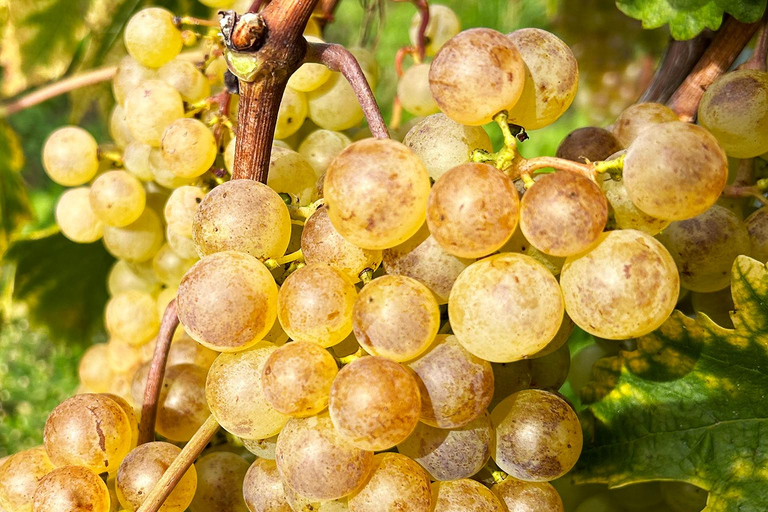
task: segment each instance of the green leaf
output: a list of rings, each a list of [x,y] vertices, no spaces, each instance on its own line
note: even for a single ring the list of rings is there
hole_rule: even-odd
[[[617,7],[630,17],[641,20],[645,28],[657,28],[669,23],[671,35],[676,39],[680,40],[691,39],[707,28],[714,30],[719,29],[724,14],[730,14],[740,21],[750,23],[759,20],[766,8],[766,0],[616,0]]]
[[[3,122],[0,125],[0,258],[11,242],[16,236],[33,217],[26,187],[19,173],[24,168],[24,157],[18,137],[8,124]]]
[[[710,491],[707,512],[768,511],[768,344],[768,272],[763,264],[741,255],[734,264],[731,287],[735,305],[734,330],[722,328],[702,314],[695,320],[676,312],[656,331],[638,340],[638,350],[598,361],[593,370],[594,381],[583,391],[583,399],[588,402],[593,422],[587,421],[587,442],[575,473],[578,482],[615,485],[652,480],[678,480],[688,482]]]

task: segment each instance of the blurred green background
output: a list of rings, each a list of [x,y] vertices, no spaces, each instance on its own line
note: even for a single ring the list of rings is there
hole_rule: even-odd
[[[41,166],[40,152],[47,135],[62,124],[77,123],[87,128],[101,143],[109,140],[105,120],[114,103],[107,82],[59,97],[0,120],[0,387],[0,457],[41,442],[44,421],[51,408],[76,390],[78,358],[90,344],[107,339],[102,324],[103,308],[107,298],[106,275],[113,260],[99,243],[84,245],[73,244],[57,234],[52,212],[63,188],[49,181]],[[520,146],[524,156],[552,155],[561,139],[574,128],[587,125],[608,125],[623,108],[636,100],[649,80],[668,37],[664,29],[646,31],[619,11],[612,0],[440,0],[458,12],[464,27],[487,26],[506,32],[523,27],[540,27],[554,32],[572,47],[580,63],[580,90],[570,111],[550,127],[530,133],[530,139]],[[135,11],[149,4],[166,6],[178,15],[208,16],[211,12],[194,0],[144,2],[137,0],[13,0],[8,4],[0,3],[0,66],[0,93],[3,99],[15,97],[41,83],[88,69],[115,63],[125,54],[121,39],[121,28]],[[411,3],[374,0],[341,0],[334,22],[326,29],[326,40],[352,45],[373,45],[382,71],[377,95],[388,120],[396,84],[393,62],[396,50],[408,43],[408,28],[415,9]],[[369,38],[361,38],[367,26]]]

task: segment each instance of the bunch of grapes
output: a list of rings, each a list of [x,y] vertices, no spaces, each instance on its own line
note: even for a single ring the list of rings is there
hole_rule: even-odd
[[[569,376],[570,354],[567,341],[575,325],[602,340],[597,350],[582,354],[582,367],[613,351],[610,340],[628,340],[652,332],[670,316],[683,288],[701,295],[699,310],[708,312],[705,296],[728,288],[730,266],[738,254],[751,253],[768,260],[768,210],[759,209],[742,221],[747,204],[718,202],[730,175],[727,155],[743,159],[768,152],[768,80],[765,72],[727,74],[709,90],[702,103],[701,126],[682,122],[663,104],[637,104],[622,112],[610,131],[591,127],[574,131],[559,145],[558,158],[524,159],[517,152],[509,125],[538,130],[557,120],[573,102],[579,78],[575,55],[558,37],[541,29],[522,29],[506,35],[484,27],[461,32],[457,17],[448,7],[432,5],[424,53],[433,60],[414,65],[402,76],[397,92],[405,110],[421,117],[401,141],[363,137],[359,125],[364,116],[346,79],[319,64],[303,64],[291,78],[281,104],[267,182],[228,179],[235,157],[236,122],[222,77],[226,62],[217,42],[199,66],[180,53],[186,41],[171,13],[157,7],[141,10],[124,32],[127,51],[113,82],[117,105],[110,121],[116,151],[104,151],[82,128],[65,127],[52,134],[43,151],[46,170],[55,182],[72,187],[60,199],[56,216],[63,234],[77,243],[101,240],[118,261],[110,273],[105,322],[111,341],[91,347],[80,363],[81,392],[55,408],[45,426],[44,446],[13,455],[0,466],[0,505],[9,512],[138,510],[164,472],[211,414],[227,434],[227,442],[198,459],[179,479],[161,510],[280,512],[297,511],[564,511],[563,500],[551,482],[569,473],[582,451],[582,428],[569,402],[557,392]],[[163,441],[137,444],[141,409],[161,321],[172,299],[181,324],[173,335],[154,428]],[[624,493],[633,510],[656,510],[663,498],[674,511],[700,510],[701,492],[674,486],[666,493]],[[482,126],[495,120],[505,133],[505,146],[496,154]],[[579,506],[579,512],[610,508],[617,494],[596,494]],[[377,79],[376,61],[364,50],[354,50],[369,83]],[[738,97],[756,108],[730,104],[732,87],[751,94]],[[307,39],[318,42],[321,32],[310,23]]]

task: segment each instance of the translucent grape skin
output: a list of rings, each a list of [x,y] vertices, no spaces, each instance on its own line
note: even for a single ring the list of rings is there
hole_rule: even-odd
[[[142,213],[145,207],[146,196],[144,188],[139,180],[129,173],[123,171],[113,170],[102,174],[94,181],[90,189],[89,198],[92,211],[101,221],[110,226],[123,227],[135,222]]]
[[[768,208],[763,207],[757,210],[745,219],[744,223],[748,232],[751,244],[750,256],[764,263],[768,261]]]
[[[207,256],[193,266],[183,278],[179,287],[177,302],[180,321],[192,338],[214,350],[228,352],[245,350],[262,339],[271,328],[276,317],[278,291],[274,279],[265,266],[253,257],[243,253],[232,251],[224,251]]]
[[[131,131],[136,140],[150,145],[154,147],[160,146],[163,132],[170,123],[184,116],[183,100],[177,90],[160,80],[147,80],[127,94],[125,101],[126,120]]]
[[[581,426],[576,414],[566,401],[553,393],[540,390],[523,390],[508,397],[495,407],[490,416],[496,430],[493,458],[497,465],[509,475],[521,480],[532,482],[544,482],[556,479],[568,472],[576,462],[581,452],[583,440]]]
[[[415,427],[419,419],[421,404],[419,387],[411,372],[397,363],[383,357],[367,356],[356,360],[341,369],[331,387],[329,409],[333,424],[340,436],[356,447],[366,450],[375,451],[388,449],[407,438]]]
[[[614,220],[620,229],[634,229],[642,231],[652,236],[658,234],[670,224],[670,220],[658,219],[647,214],[638,209],[636,205],[630,199],[623,180],[615,180],[607,177],[601,183],[601,187],[611,207]]]
[[[180,364],[167,367],[159,397],[156,424],[156,431],[164,437],[172,441],[185,442],[189,440],[211,414],[205,399],[205,388],[207,369],[193,364]]]
[[[247,450],[261,459],[270,460],[275,460],[275,452],[277,439],[278,435],[264,439],[252,439],[242,438],[240,439],[244,446]]]
[[[424,471],[417,463],[405,456],[397,453],[381,453],[374,456],[371,474],[364,486],[348,499],[350,512],[386,512],[392,510],[406,510],[410,512],[431,512],[432,497],[429,479]]]
[[[338,372],[338,368],[336,362],[329,352],[316,344],[310,342],[294,341],[279,348],[271,354],[264,365],[262,380],[264,395],[268,403],[279,412],[295,417],[307,417],[318,413],[327,408],[332,384]]]
[[[463,31],[444,44],[431,63],[429,78],[432,94],[441,110],[449,117],[459,123],[476,126],[489,123],[496,114],[503,110],[512,108],[521,96],[525,81],[525,65],[521,55],[511,40],[506,36],[488,28],[476,28]]]
[[[278,194],[267,186],[252,180],[232,180],[216,187],[207,194],[201,203],[194,219],[193,237],[200,256],[228,250],[241,251],[259,259],[278,258],[284,254],[290,239],[291,227],[289,211]]]
[[[671,122],[655,126],[653,130],[645,130],[637,137],[627,151],[624,163],[623,178],[629,198],[642,211],[658,219],[681,220],[693,217],[707,210],[719,197],[727,181],[728,168],[726,155],[714,137],[702,127],[682,122]]]
[[[530,387],[532,388],[556,391],[560,389],[568,377],[571,359],[570,356],[570,350],[567,343],[551,353],[531,360],[531,376]]]
[[[64,236],[77,243],[90,243],[99,240],[103,233],[103,223],[94,212],[90,204],[90,190],[87,186],[66,190],[59,199],[55,210],[56,221]]]
[[[657,238],[667,249],[676,263],[680,276],[681,285],[688,290],[699,292],[713,292],[727,287],[731,280],[731,269],[737,256],[741,254],[749,254],[751,247],[749,234],[744,222],[740,220],[736,214],[721,205],[714,205],[705,212],[691,219],[671,223]]]
[[[667,250],[656,240],[643,232],[632,230],[619,230],[604,233],[593,248],[585,253],[568,258],[561,274],[560,281],[568,314],[579,327],[599,337],[610,339],[625,339],[644,335],[660,326],[673,311],[679,294],[679,277],[674,261]]]
[[[451,429],[440,429],[421,422],[407,439],[397,445],[398,452],[413,459],[425,469],[433,480],[448,481],[471,477],[480,471],[490,459],[493,431],[489,414],[486,412],[463,427]]]
[[[529,130],[536,130],[551,124],[564,114],[575,97],[579,79],[578,64],[570,48],[554,34],[537,28],[523,28],[507,34],[524,60],[526,72],[525,84],[520,98],[509,111],[509,122],[522,126]]]
[[[422,400],[420,420],[429,425],[441,428],[457,428],[468,424],[483,414],[491,400],[494,388],[494,376],[490,363],[472,355],[459,343],[455,336],[438,335],[429,350],[418,358],[408,363],[408,367],[416,373]]]
[[[481,126],[466,126],[454,121],[444,114],[438,113],[429,116],[420,121],[408,131],[404,139],[403,143],[418,155],[426,167],[431,178],[436,181],[446,172],[457,166],[468,162],[472,151],[479,149],[489,152],[494,152],[489,136]]]
[[[330,78],[332,71],[323,64],[309,63],[304,63],[292,74],[288,81],[288,86],[296,91],[307,92],[313,91],[324,84]],[[307,42],[314,43],[323,43],[324,41],[318,37],[304,35]]]
[[[139,263],[149,260],[158,252],[162,245],[164,236],[162,223],[157,214],[150,208],[145,208],[137,220],[125,227],[104,226],[103,240],[107,249],[113,256],[131,263]]]
[[[321,86],[307,94],[308,118],[321,128],[334,131],[340,131],[349,129],[360,123],[364,117],[363,111],[356,99],[355,92],[344,77],[339,72],[334,72]]]
[[[65,126],[54,131],[45,142],[43,149],[43,165],[46,172],[53,181],[61,185],[70,187],[83,185],[92,179],[98,171],[99,164],[98,159],[98,144],[92,135],[82,128],[75,126]]]
[[[520,209],[518,194],[511,180],[500,171],[488,164],[476,163],[467,163],[455,167],[441,176],[431,189],[427,206],[426,221],[432,236],[445,251],[455,256],[466,258],[475,258],[485,256],[499,249],[513,234],[517,225]]]
[[[193,103],[206,99],[210,94],[210,83],[204,74],[199,71],[195,65],[191,62],[179,59],[174,59],[167,63],[157,70],[158,78],[172,86],[179,92],[183,100],[189,103]]]
[[[666,106],[658,103],[637,103],[624,110],[619,116],[613,126],[612,131],[622,148],[628,148],[635,139],[647,128],[659,124],[676,121],[678,120],[677,114]]]
[[[56,469],[47,474],[41,481],[34,495],[33,512],[110,512],[110,494],[104,481],[95,473],[88,468],[76,466],[65,466]]]
[[[135,290],[128,290],[112,297],[107,304],[105,315],[105,322],[107,330],[111,335],[129,344],[138,346],[147,342],[157,333],[159,326],[159,320],[156,314],[156,303],[154,298],[148,293]]]
[[[561,257],[553,256],[544,253],[532,245],[525,237],[521,229],[519,223],[516,231],[500,250],[501,253],[508,252],[520,253],[530,257],[546,267],[553,275],[557,276],[561,271],[562,267],[565,262],[565,258]]]
[[[193,223],[195,214],[200,204],[205,196],[205,192],[202,188],[194,186],[183,186],[176,189],[172,192],[165,205],[164,214],[169,229],[184,237],[191,238],[193,233]]]
[[[341,498],[350,494],[360,487],[369,475],[373,465],[373,453],[353,446],[344,440],[336,431],[328,413],[323,413],[307,418],[292,418],[279,434],[276,451],[276,462],[283,484],[289,487],[302,497],[312,500],[327,500]]]
[[[106,343],[98,343],[90,346],[83,355],[79,363],[78,370],[81,385],[94,392],[104,392],[108,391],[112,375],[108,365],[108,351]]]
[[[125,99],[129,92],[140,85],[144,81],[157,78],[156,71],[140,64],[138,61],[129,55],[127,55],[120,60],[116,73],[112,81],[112,88],[115,99],[120,106],[124,105]]]
[[[243,483],[243,493],[245,502],[250,512],[292,512],[293,510],[288,503],[280,476],[275,461],[259,458],[248,468]]]
[[[176,175],[182,178],[194,178],[200,176],[211,168],[218,152],[218,148],[212,132],[203,122],[192,118],[181,118],[170,123],[162,133],[161,144],[163,158],[168,168]]]
[[[144,182],[152,181],[154,177],[149,162],[150,155],[152,151],[152,147],[147,144],[137,141],[133,141],[125,147],[123,154],[123,165],[125,170],[140,180]]]
[[[189,506],[190,512],[207,512],[211,511],[230,512],[248,512],[243,495],[243,482],[249,467],[248,461],[234,453],[221,451],[210,453],[199,458],[195,463],[197,475],[197,487],[193,498]]]
[[[135,512],[144,501],[168,467],[181,452],[181,448],[166,442],[151,442],[140,445],[130,452],[121,465],[117,473],[116,488],[119,501],[122,506],[128,510]],[[194,463],[182,476],[160,508],[160,512],[182,512],[189,506],[194,497],[198,481]]]
[[[713,134],[728,155],[737,158],[749,158],[758,156],[768,151],[768,72],[752,69],[742,69],[726,73],[708,87],[701,99],[698,112],[698,121]]]
[[[275,133],[275,138],[280,139],[284,139],[291,136],[299,130],[307,117],[308,109],[307,101],[304,93],[296,90],[288,86],[285,90],[281,101],[277,118]]]
[[[313,132],[306,136],[299,146],[298,151],[311,165],[317,174],[319,175],[326,171],[332,160],[345,148],[351,143],[350,139],[343,133],[320,129]]]
[[[491,490],[507,507],[510,512],[565,512],[563,502],[557,491],[551,484],[544,482],[528,482],[516,479],[512,477],[508,477],[501,482],[494,485]]]
[[[289,193],[299,205],[306,205],[316,200],[316,191],[317,175],[310,163],[301,155],[293,150],[273,145],[270,161],[269,175],[267,185],[278,193]]]
[[[438,107],[434,99],[430,90],[429,79],[429,73],[430,65],[426,63],[415,64],[408,68],[399,79],[397,89],[397,94],[404,110],[416,116],[424,116],[432,114],[438,111]]]
[[[399,142],[379,139],[364,139],[350,145],[336,157],[328,169],[324,184],[324,195],[331,222],[340,234],[353,244],[366,249],[385,249],[403,242],[416,232],[424,221],[430,183],[426,169],[417,156]]]
[[[10,512],[32,512],[34,494],[41,480],[55,468],[48,456],[44,448],[40,446],[22,451],[12,455],[0,463],[0,507]]]
[[[449,39],[458,34],[461,29],[461,21],[455,12],[449,6],[438,4],[429,4],[429,11],[430,17],[425,32],[425,45],[426,55],[431,56],[435,54]],[[412,45],[416,47],[418,43],[418,35],[421,22],[421,15],[417,12],[413,16],[409,30],[409,38]]]
[[[545,347],[555,336],[561,324],[564,310],[563,296],[556,279],[543,265],[525,255],[513,253],[502,253],[484,259],[472,264],[458,277],[450,294],[448,310],[453,331],[458,341],[472,354],[492,362],[511,362],[531,356]]]
[[[592,245],[605,227],[608,217],[607,200],[597,184],[584,176],[568,172],[556,172],[544,176],[526,191],[520,204],[520,222],[521,230],[525,237],[534,247],[548,255],[564,257],[582,252]]]
[[[173,24],[173,14],[163,8],[147,8],[138,12],[129,20],[124,33],[124,42],[129,54],[146,67],[157,68],[170,61],[180,53],[183,45],[180,30]]]
[[[354,305],[352,318],[355,335],[360,344],[369,354],[386,357],[399,362],[410,360],[424,352],[434,339],[440,326],[440,311],[436,300],[428,288],[414,279],[403,276],[383,276],[374,280],[363,288]]]
[[[432,482],[432,490],[434,507],[433,512],[464,512],[468,511],[479,512],[505,512],[505,507],[491,491],[476,480],[462,479],[446,482]]]
[[[557,157],[573,161],[586,162],[602,161],[607,159],[612,155],[620,151],[622,147],[614,135],[609,131],[603,128],[595,127],[590,127],[579,128],[569,133],[563,140],[558,147],[556,153]]]
[[[234,354],[224,353],[215,360],[208,373],[205,392],[207,401],[212,413],[222,427],[239,437],[251,439],[265,439],[278,433],[288,420],[287,416],[274,409],[267,400],[263,388],[263,371],[267,360],[277,348],[270,343],[262,341],[250,350]]]
[[[321,207],[306,220],[301,237],[301,248],[307,264],[328,264],[341,271],[354,282],[359,281],[361,273],[366,269],[375,270],[382,261],[382,252],[378,250],[363,249],[349,242],[337,232],[330,219],[327,208]]]
[[[46,422],[44,432],[44,443],[46,451],[51,461],[55,466],[78,465],[86,467],[97,473],[107,472],[114,473],[123,459],[131,448],[132,434],[131,424],[125,411],[114,401],[107,396],[94,394],[84,394],[74,396],[66,400],[53,409]]]

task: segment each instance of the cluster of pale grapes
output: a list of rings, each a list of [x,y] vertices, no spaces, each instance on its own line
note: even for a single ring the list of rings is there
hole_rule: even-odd
[[[500,169],[470,156],[494,151],[483,125],[505,112],[509,123],[533,130],[552,124],[570,107],[578,85],[577,61],[565,43],[544,29],[522,29],[506,35],[484,27],[461,31],[459,20],[447,6],[431,5],[425,52],[433,60],[412,65],[401,78],[397,92],[404,109],[420,117],[401,141],[367,138],[353,89],[342,76],[318,64],[303,64],[289,81],[280,108],[267,183],[228,179],[235,160],[236,111],[220,108],[226,63],[216,43],[205,43],[205,61],[180,53],[185,41],[171,12],[147,7],[132,18],[125,31],[126,55],[113,81],[116,106],[109,121],[114,145],[101,147],[83,128],[67,127],[54,131],[44,147],[44,167],[55,182],[72,188],[63,194],[55,211],[61,232],[76,243],[102,242],[117,260],[109,276],[105,322],[110,341],[90,347],[80,363],[81,392],[54,408],[45,426],[44,446],[15,454],[0,466],[0,506],[7,512],[137,510],[169,465],[211,413],[227,434],[185,473],[161,509],[166,512],[408,511],[413,512],[563,512],[565,502],[580,512],[633,509],[690,512],[703,508],[701,491],[666,483],[663,492],[641,490],[580,495],[561,480],[582,453],[582,431],[577,414],[558,391],[568,377],[574,390],[585,386],[591,364],[623,341],[653,332],[672,314],[682,288],[698,294],[701,312],[713,308],[709,294],[728,288],[730,267],[738,253],[768,259],[768,209],[757,210],[744,221],[731,203],[716,204],[729,178],[728,155],[742,159],[768,152],[768,79],[763,71],[725,74],[705,95],[698,125],[681,122],[667,106],[645,103],[627,108],[609,130],[592,127],[573,131],[557,149],[562,162],[612,161],[622,178],[565,169],[518,178],[522,157]],[[181,325],[173,336],[159,399],[155,432],[164,440],[137,446],[139,416],[161,320],[168,303],[175,298]],[[572,370],[567,341],[575,325],[601,339],[601,344],[580,352]],[[379,78],[375,60],[365,49],[354,52],[371,84]],[[319,25],[310,23],[306,39],[320,41]],[[419,19],[410,28],[415,45]],[[231,2],[205,1],[216,8]]]

